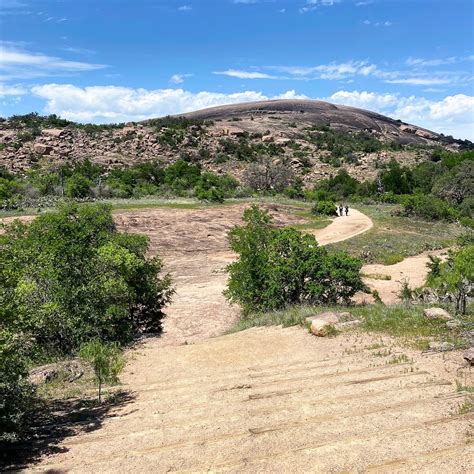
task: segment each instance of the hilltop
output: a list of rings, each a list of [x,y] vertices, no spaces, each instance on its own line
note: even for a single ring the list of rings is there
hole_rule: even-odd
[[[343,165],[352,176],[360,180],[373,179],[381,165],[393,159],[408,165],[412,165],[431,156],[433,149],[442,148],[454,150],[472,148],[472,142],[455,139],[369,111],[319,101],[303,100],[276,100],[215,107],[177,116],[154,119],[134,123],[105,125],[79,124],[60,119],[53,115],[44,117],[34,114],[15,116],[0,122],[0,165],[13,172],[22,174],[42,160],[59,163],[88,159],[109,169],[154,160],[169,164],[181,158],[187,161],[200,163],[203,169],[221,173],[229,173],[239,179],[250,163],[266,158],[273,163],[286,165],[307,184],[335,173]]]

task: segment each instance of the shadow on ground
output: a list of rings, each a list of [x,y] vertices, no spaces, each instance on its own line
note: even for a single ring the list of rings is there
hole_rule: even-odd
[[[135,396],[127,391],[119,391],[110,396],[107,400],[100,404],[95,400],[68,399],[62,400],[55,400],[43,405],[34,415],[33,421],[25,441],[7,445],[0,445],[0,472],[23,469],[36,463],[43,457],[52,455],[67,451],[69,449],[59,444],[66,438],[100,429],[105,419],[114,416],[122,416],[110,411],[124,406],[133,401]]]

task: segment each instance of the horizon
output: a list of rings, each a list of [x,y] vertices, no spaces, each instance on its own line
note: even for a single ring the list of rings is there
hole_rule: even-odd
[[[371,111],[456,138],[474,140],[474,100],[473,3],[469,0],[414,0],[410,1],[358,0],[201,0],[125,1],[84,1],[77,4],[69,0],[3,0],[0,9],[0,115],[6,117],[35,111],[42,115],[54,114],[71,121],[86,123],[121,123],[186,113],[216,106],[265,100],[290,99],[321,100]]]

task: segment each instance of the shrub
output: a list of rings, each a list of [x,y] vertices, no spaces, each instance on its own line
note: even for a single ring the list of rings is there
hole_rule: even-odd
[[[286,166],[279,164],[274,164],[268,159],[262,159],[260,163],[252,163],[246,170],[244,174],[244,182],[254,191],[267,193],[270,192],[283,192],[293,180],[293,173],[291,169]]]
[[[93,183],[89,179],[82,175],[78,174],[74,174],[74,175],[67,179],[66,183],[65,192],[66,196],[72,198],[84,198],[90,195]]]
[[[328,253],[325,248],[319,247],[314,236],[302,233],[292,228],[276,229],[271,224],[271,218],[267,212],[260,210],[256,205],[244,212],[244,226],[236,226],[229,233],[231,249],[239,254],[239,259],[228,266],[229,280],[225,294],[231,303],[239,303],[245,314],[254,311],[261,311],[277,309],[293,304],[326,304],[347,303],[356,291],[365,288],[360,276],[361,261],[342,252],[336,253]]]
[[[337,216],[337,208],[334,202],[328,201],[319,201],[313,206],[311,211],[314,215]]]
[[[428,220],[454,220],[453,211],[446,202],[431,195],[409,195],[402,198],[403,215],[417,217]]]

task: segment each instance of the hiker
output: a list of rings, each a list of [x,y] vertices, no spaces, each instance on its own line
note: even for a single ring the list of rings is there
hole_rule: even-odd
[[[340,216],[343,216],[344,215],[343,210],[343,206],[341,203],[339,206],[339,212]]]
[[[346,216],[348,216],[349,208],[347,204],[345,207],[345,212]]]

